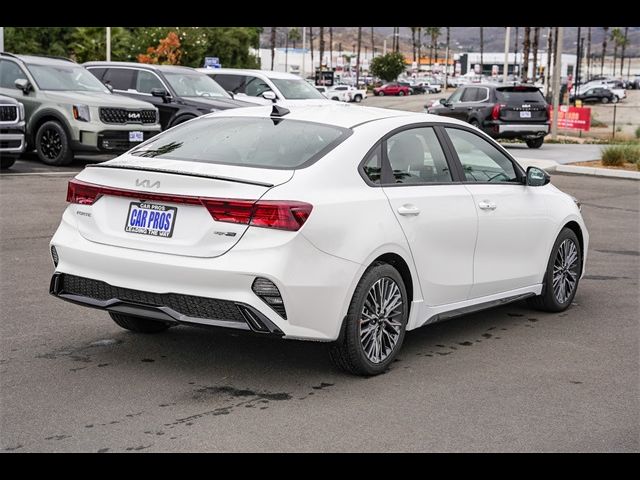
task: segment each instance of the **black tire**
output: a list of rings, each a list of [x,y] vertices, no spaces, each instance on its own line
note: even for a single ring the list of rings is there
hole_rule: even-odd
[[[359,103],[362,101],[362,96],[360,95],[356,95],[354,98],[354,102]]]
[[[614,96],[612,100],[611,100],[613,104],[615,104],[619,102],[619,98],[616,94],[616,96]]]
[[[405,286],[401,276],[393,266],[380,262],[375,262],[364,274],[357,286],[351,301],[340,338],[331,345],[329,352],[330,357],[334,365],[340,369],[349,373],[364,376],[378,375],[385,372],[400,350],[404,338],[409,309],[408,298]],[[361,339],[361,320],[366,301],[371,289],[379,281],[385,281],[397,285],[403,303],[393,322],[399,322],[399,332],[395,343],[385,358],[378,362],[371,361],[365,352]],[[384,323],[374,326],[374,333],[387,328]],[[377,317],[374,323],[378,323]]]
[[[566,310],[571,304],[577,290],[582,269],[582,252],[580,247],[580,243],[575,233],[570,229],[565,227],[560,233],[555,242],[551,252],[544,278],[543,285],[543,290],[541,295],[529,299],[529,304],[536,309],[549,312],[560,312]],[[553,286],[553,278],[554,268],[559,252],[560,246],[567,240],[572,242],[577,252],[575,276],[575,285],[569,295],[564,301],[560,301],[556,296]]]
[[[195,118],[197,117],[191,115],[187,115],[185,116],[179,117],[169,126],[172,127],[178,125],[179,125]]]
[[[607,104],[609,102],[609,98],[607,97],[602,97],[601,99],[601,103],[603,104]]]
[[[381,91],[376,95],[380,96],[384,96],[385,95],[384,92]]]
[[[539,137],[541,138],[531,139],[525,140],[528,147],[528,148],[537,149],[541,147],[543,145],[544,141],[544,137]]]
[[[43,123],[36,132],[35,145],[39,160],[48,165],[61,166],[70,164],[73,160],[73,151],[71,150],[70,139],[64,127],[58,121],[53,120]]]
[[[10,168],[15,163],[16,159],[15,157],[10,157],[6,156],[1,158],[0,159],[0,170],[6,170]]]
[[[471,119],[469,122],[470,125],[476,127],[476,128],[480,128],[480,124],[479,124],[478,120],[474,119]]]
[[[403,92],[402,90],[398,92],[398,96],[404,96],[404,90]]]
[[[121,327],[127,330],[138,333],[145,333],[150,334],[163,332],[172,326],[163,322],[119,313],[109,312],[109,314],[115,323]]]

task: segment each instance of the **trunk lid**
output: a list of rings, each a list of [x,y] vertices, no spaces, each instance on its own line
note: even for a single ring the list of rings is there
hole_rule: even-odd
[[[511,122],[536,123],[545,122],[549,120],[547,107],[547,103],[538,88],[531,86],[510,86],[508,87],[500,87],[496,89],[497,102],[501,104],[500,113],[500,120]]]
[[[127,248],[171,254],[199,257],[214,257],[222,255],[231,249],[241,238],[249,225],[216,221],[203,204],[199,203],[199,197],[258,201],[270,188],[288,181],[293,177],[293,170],[279,170],[182,161],[178,162],[162,159],[125,156],[104,163],[86,168],[75,178],[83,182],[112,188],[116,191],[107,190],[91,205],[75,205],[78,230],[85,239],[93,242]]]

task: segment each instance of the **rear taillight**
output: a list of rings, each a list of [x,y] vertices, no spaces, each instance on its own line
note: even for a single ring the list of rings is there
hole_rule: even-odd
[[[498,120],[500,116],[500,114],[501,108],[505,106],[506,105],[499,104],[495,104],[492,110],[491,117],[494,120]]]
[[[230,199],[151,193],[103,186],[87,183],[73,178],[68,184],[67,202],[85,205],[92,205],[100,196],[105,195],[133,198],[141,200],[194,205],[203,205],[215,220],[221,222],[244,224],[261,227],[295,231],[299,230],[306,221],[312,211],[313,205],[304,202],[271,200],[261,201],[238,199]]]

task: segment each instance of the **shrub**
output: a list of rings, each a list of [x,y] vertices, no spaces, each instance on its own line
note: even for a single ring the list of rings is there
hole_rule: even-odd
[[[640,145],[627,144],[625,145],[612,145],[604,148],[602,152],[602,161],[603,165],[612,166],[620,166],[627,162],[640,164]]]
[[[635,137],[639,139],[640,139],[640,126],[636,128],[635,133]]]

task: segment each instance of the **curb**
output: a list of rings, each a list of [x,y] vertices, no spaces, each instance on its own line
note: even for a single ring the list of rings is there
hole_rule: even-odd
[[[544,170],[549,173],[554,172],[602,177],[613,178],[619,178],[635,180],[640,180],[640,171],[636,172],[632,171],[601,168],[558,164],[557,162],[549,160],[525,159],[517,159],[518,163],[526,169],[529,166],[535,166]]]

